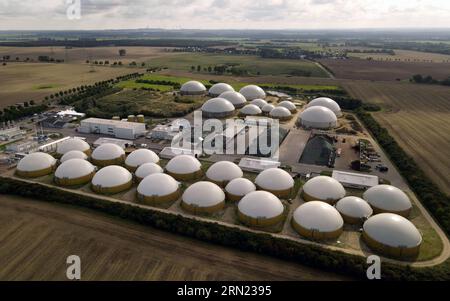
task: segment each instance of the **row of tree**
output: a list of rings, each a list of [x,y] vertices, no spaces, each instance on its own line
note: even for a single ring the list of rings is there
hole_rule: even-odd
[[[443,80],[439,80],[435,79],[431,76],[430,75],[426,76],[422,76],[421,74],[415,74],[410,80],[410,82],[421,84],[432,84],[439,85],[450,86],[450,75],[447,79]]]
[[[275,237],[269,234],[252,232],[211,222],[207,222],[161,211],[154,210],[97,198],[38,184],[32,184],[9,178],[0,178],[0,193],[18,195],[35,199],[72,205],[91,209],[166,231],[208,242],[235,248],[248,252],[253,252],[276,257],[332,272],[346,275],[363,280],[367,280],[366,271],[368,266],[365,258],[336,251],[329,250],[315,245],[305,244],[291,240]],[[430,268],[412,268],[408,266],[401,266],[390,263],[384,261],[382,271],[382,280],[448,280],[450,273],[447,265]]]

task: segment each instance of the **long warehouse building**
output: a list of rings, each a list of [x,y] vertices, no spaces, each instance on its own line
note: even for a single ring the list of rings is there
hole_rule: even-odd
[[[116,138],[127,139],[134,139],[138,137],[146,135],[146,127],[144,123],[139,123],[123,121],[105,119],[93,118],[87,118],[89,119],[82,120],[79,128],[79,132],[84,133],[88,133],[101,134],[115,136]]]

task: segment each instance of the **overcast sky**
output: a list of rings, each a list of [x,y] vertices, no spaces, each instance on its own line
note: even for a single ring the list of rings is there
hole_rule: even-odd
[[[177,29],[181,28],[196,29],[327,29],[350,28],[450,28],[450,0],[127,0],[0,0],[0,30],[29,29],[96,29],[159,28]],[[72,1],[79,1],[81,5],[81,20],[69,20],[66,13]]]

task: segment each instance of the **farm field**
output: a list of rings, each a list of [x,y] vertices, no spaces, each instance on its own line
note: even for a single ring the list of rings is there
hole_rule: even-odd
[[[49,56],[55,59],[59,59],[64,60],[68,63],[85,63],[87,59],[91,61],[100,60],[110,60],[111,63],[115,61],[121,61],[126,64],[132,61],[136,61],[139,62],[162,56],[168,55],[167,48],[157,47],[99,47],[77,48],[66,49],[63,47],[0,47],[0,57],[6,55],[10,55],[13,62],[17,57],[21,60],[25,60],[27,58],[37,61],[38,56]],[[126,56],[119,56],[119,49],[126,49]]]
[[[19,102],[28,101],[32,99],[37,101],[48,95],[58,91],[82,85],[89,84],[99,81],[113,78],[138,71],[139,69],[104,67],[91,67],[85,64],[56,64],[34,63],[10,63],[6,66],[0,66],[0,108],[15,104]]]
[[[430,75],[434,78],[442,80],[448,78],[450,75],[450,63],[402,62],[373,61],[353,58],[355,59],[342,60],[324,59],[320,60],[321,63],[333,72],[336,78],[341,79],[369,80],[380,81],[385,81],[408,80],[415,74]]]
[[[203,67],[222,65],[226,65],[235,66],[236,69],[248,71],[252,75],[295,75],[309,73],[311,77],[327,77],[326,73],[314,63],[309,61],[303,60],[266,59],[254,56],[234,55],[226,55],[191,53],[174,53],[174,54],[153,59],[147,62],[150,67],[166,67],[173,70],[178,70],[189,71],[191,67],[200,65]]]
[[[348,56],[353,57],[365,59],[368,58],[372,58],[375,60],[398,60],[412,62],[419,62],[430,61],[436,63],[450,62],[450,55],[441,54],[437,53],[430,53],[415,51],[405,50],[401,50],[395,49],[395,55],[384,54],[382,53],[349,53]]]
[[[449,123],[450,113],[450,88],[438,86],[392,83],[373,83],[360,81],[350,82],[343,83],[344,88],[354,97],[365,101],[382,105],[384,110],[373,115],[382,125],[387,128],[401,146],[409,153],[432,180],[446,193],[450,194],[450,158],[447,153],[450,146],[450,127]]]
[[[249,81],[243,81],[242,78],[222,77],[216,79],[218,80],[222,80],[232,86],[237,91],[249,84],[256,84],[268,87],[275,87],[281,85],[297,89],[312,90],[336,90],[340,89],[337,85],[329,84],[292,84],[274,83],[269,81],[265,82],[259,78],[249,78]],[[206,85],[212,85],[215,80],[208,76],[198,76],[200,73],[192,73],[188,74],[185,74],[181,76],[156,74],[147,74],[138,79],[153,81],[163,81],[176,83],[181,85],[191,80],[196,79]],[[139,83],[134,79],[132,80],[125,81],[115,85],[121,88],[133,89],[136,88],[152,88],[164,92],[172,90],[171,86],[145,83]],[[250,79],[254,79],[253,83]]]
[[[177,280],[181,281],[192,280],[264,280],[269,281],[290,280],[294,281],[305,280],[349,280],[348,278],[265,256],[249,253],[209,244],[120,220],[87,210],[16,197],[1,195],[0,200],[0,225],[2,229],[0,236],[2,243],[0,247],[0,280],[66,280],[66,257],[75,254],[81,257],[82,280]]]

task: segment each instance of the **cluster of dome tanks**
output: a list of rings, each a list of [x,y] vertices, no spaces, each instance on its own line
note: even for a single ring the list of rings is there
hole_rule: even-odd
[[[201,83],[196,81],[191,81],[184,84],[179,92],[183,95],[204,95],[208,94],[212,98],[205,102],[201,109],[202,113],[205,118],[217,118],[222,119],[233,116],[237,113],[241,117],[252,116],[259,116],[263,115],[284,121],[292,118],[293,114],[297,112],[295,104],[290,101],[282,101],[276,106],[267,103],[265,90],[255,85],[249,85],[242,88],[239,92],[235,91],[233,87],[225,83],[219,83],[215,84],[207,91],[205,86]]]
[[[253,182],[245,178],[242,169],[232,162],[224,161],[215,163],[204,173],[200,162],[195,157],[187,155],[179,155],[170,160],[164,169],[159,166],[159,158],[152,150],[142,149],[136,150],[126,157],[123,149],[113,144],[102,144],[91,153],[89,145],[81,139],[70,138],[59,145],[57,151],[58,160],[48,154],[37,152],[26,156],[17,164],[16,175],[25,178],[37,178],[54,173],[54,180],[57,185],[66,186],[90,185],[93,191],[100,194],[116,194],[130,189],[135,181],[138,185],[136,194],[138,202],[149,205],[158,205],[173,202],[181,198],[181,206],[185,211],[195,214],[210,214],[223,210],[226,201],[237,204],[237,216],[243,224],[253,227],[266,227],[276,225],[288,216],[288,209],[281,200],[291,198],[295,184],[294,179],[286,171],[276,168],[267,169],[259,174]],[[332,177],[319,176],[310,180],[303,186],[301,197],[305,202],[293,212],[291,222],[293,228],[302,237],[313,240],[338,239],[342,232],[345,224],[362,226],[362,237],[367,246],[379,253],[394,257],[412,257],[418,254],[422,240],[422,236],[414,225],[408,220],[412,207],[409,197],[398,188],[387,185],[379,185],[366,190],[362,198],[347,196],[344,187]],[[182,192],[180,181],[194,183]]]
[[[338,118],[343,115],[339,104],[335,101],[329,98],[322,97],[313,100],[309,102],[304,111],[300,115],[297,122],[299,126],[306,128],[321,129],[330,129],[338,127]]]

